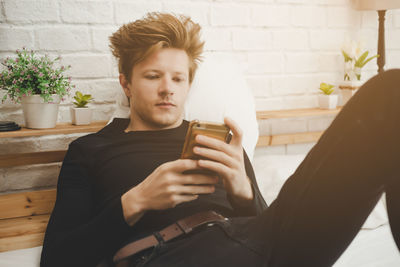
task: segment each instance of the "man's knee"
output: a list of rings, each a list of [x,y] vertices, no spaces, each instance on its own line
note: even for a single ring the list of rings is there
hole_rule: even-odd
[[[398,93],[400,90],[400,69],[391,69],[381,73],[377,76],[381,84],[382,88],[378,88],[378,90],[384,90],[386,93],[388,90],[392,90]]]

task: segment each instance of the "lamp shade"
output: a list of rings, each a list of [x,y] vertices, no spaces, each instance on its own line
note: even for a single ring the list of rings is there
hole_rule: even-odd
[[[386,10],[400,8],[400,0],[352,0],[352,4],[355,9],[362,10]]]

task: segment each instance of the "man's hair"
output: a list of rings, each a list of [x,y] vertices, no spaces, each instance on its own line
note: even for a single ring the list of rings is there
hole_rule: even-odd
[[[156,51],[163,48],[175,48],[184,50],[187,54],[189,58],[189,83],[192,83],[199,61],[201,60],[200,56],[203,50],[204,43],[200,39],[200,25],[192,21],[189,17],[182,15],[176,16],[165,13],[148,13],[144,18],[121,26],[118,30],[109,37],[111,43],[110,46],[112,53],[118,60],[119,72],[125,75],[129,82],[131,79],[131,73],[134,66]]]

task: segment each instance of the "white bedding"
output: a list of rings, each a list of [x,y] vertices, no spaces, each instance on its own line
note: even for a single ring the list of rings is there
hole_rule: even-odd
[[[380,201],[363,228],[353,241],[349,247],[333,267],[393,267],[400,266],[400,255],[391,235],[388,223],[383,201]],[[261,191],[269,204],[275,197],[283,183],[297,167],[304,157],[304,155],[256,155],[254,165],[258,181]],[[40,258],[41,247],[19,250],[0,253],[0,267],[38,267]]]
[[[384,198],[382,198],[364,224],[360,232],[333,267],[394,267],[400,266],[400,254],[395,244],[390,231],[384,200]],[[271,203],[276,197],[283,184],[290,175],[294,172],[305,156],[304,154],[296,155],[263,155],[262,152],[256,150],[254,162],[254,167],[258,183],[261,191],[268,204]]]
[[[334,267],[396,267],[400,266],[400,255],[391,234],[389,224],[384,225],[372,230],[361,230],[348,248],[335,264]]]

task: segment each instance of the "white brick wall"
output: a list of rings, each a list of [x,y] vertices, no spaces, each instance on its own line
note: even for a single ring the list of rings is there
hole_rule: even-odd
[[[114,18],[112,3],[107,1],[108,2],[95,1],[97,2],[79,1],[61,1],[60,5],[61,14],[61,18],[63,22],[68,23],[87,23],[106,24],[110,24],[114,22],[113,18]]]
[[[115,22],[119,25],[133,21],[142,17],[148,12],[158,11],[162,10],[162,1],[147,0],[133,1],[129,1],[126,0],[122,1],[114,1],[114,16]]]
[[[245,4],[241,4],[229,2],[225,3],[216,3],[211,7],[210,20],[212,26],[245,26],[250,24],[250,8]]]
[[[1,39],[0,48],[3,51],[11,51],[16,49],[16,47],[19,48],[25,46],[28,48],[32,48],[34,47],[33,34],[31,30],[27,29],[14,28],[0,27],[0,41]]]
[[[295,25],[296,27],[313,28],[325,28],[327,24],[327,8],[321,6],[317,6],[313,5],[314,6],[294,6],[291,11],[292,25]]]
[[[26,1],[22,0],[13,1],[7,0],[9,1],[3,1],[4,5],[5,14],[7,22],[19,24],[39,23],[46,22],[59,22],[59,16],[58,1],[46,0],[48,1],[34,0],[30,0]]]
[[[295,29],[297,30],[284,30],[274,31],[273,34],[273,49],[276,50],[307,50],[309,47],[309,34],[307,30],[299,29]]]
[[[279,73],[283,73],[284,63],[284,59],[281,53],[273,52],[264,53],[258,52],[253,53],[248,53],[248,66],[247,73],[252,74],[260,74]]]
[[[23,46],[37,50],[42,54],[48,53],[52,56],[61,55],[63,64],[73,65],[69,73],[78,90],[92,94],[95,100],[92,105],[95,109],[94,120],[108,120],[113,111],[114,92],[119,89],[117,68],[108,47],[108,36],[123,24],[144,16],[146,12],[155,11],[182,13],[189,15],[203,26],[203,36],[206,42],[206,51],[232,52],[243,66],[246,78],[255,96],[257,110],[272,110],[317,107],[317,86],[323,81],[334,83],[343,78],[343,62],[339,51],[345,39],[362,39],[372,55],[376,53],[377,35],[377,12],[351,10],[349,0],[134,0],[98,0],[94,1],[78,0],[0,0],[0,59],[13,55],[13,51]],[[400,67],[400,10],[388,10],[386,17],[387,68]],[[264,134],[300,130],[317,130],[325,128],[330,122],[329,118],[316,118],[305,121],[270,124],[263,122],[260,126]],[[8,102],[0,106],[0,119],[23,123],[22,112],[18,105]],[[269,153],[295,153],[309,149],[310,145],[288,147],[283,146],[264,149]],[[71,98],[67,98],[60,108],[59,121],[70,121],[69,114]],[[375,74],[376,70],[375,62],[371,62],[365,68],[363,76],[367,78]],[[14,146],[26,147],[26,140],[18,139],[21,144],[1,144],[8,152]],[[46,178],[44,183],[24,178],[27,184],[41,186],[52,182]],[[4,181],[4,170],[0,170],[0,179],[11,188],[15,188],[10,181]],[[56,147],[55,142],[49,142],[48,150]],[[63,142],[69,141],[58,137]]]
[[[288,27],[291,23],[289,18],[290,16],[290,6],[273,5],[269,4],[270,5],[261,6],[259,5],[252,8],[252,22],[254,26],[273,27]]]
[[[85,78],[89,77],[92,78],[97,78],[110,77],[112,76],[111,63],[111,55],[93,54],[78,54],[69,54],[62,57],[62,61],[65,65],[69,65],[74,66],[67,72],[74,78]]]
[[[140,18],[148,11],[159,11],[189,14],[204,27],[203,33],[207,51],[233,52],[245,62],[246,79],[250,82],[258,104],[257,109],[287,109],[294,108],[287,97],[295,97],[297,101],[305,101],[295,106],[315,107],[316,102],[312,100],[312,95],[317,93],[316,86],[324,80],[312,80],[323,72],[330,82],[336,82],[338,77],[342,77],[342,59],[340,53],[340,48],[346,39],[356,38],[365,40],[366,47],[375,53],[377,40],[377,11],[353,11],[348,0],[246,0],[224,1],[194,0],[131,0],[96,1],[72,0],[67,1],[55,0],[2,0],[0,11],[0,58],[11,55],[14,50],[23,46],[37,50],[43,53],[61,54],[72,66],[73,82],[83,79],[89,81],[99,78],[117,78],[118,74],[114,63],[110,63],[110,54],[108,44],[108,36],[122,24]],[[394,54],[394,58],[387,58],[388,66],[395,67],[400,65],[397,54],[400,49],[400,10],[389,10],[386,17],[386,32],[387,56]],[[276,82],[277,73],[283,79],[303,75],[309,84],[302,82],[300,86],[293,86],[287,81],[284,86]],[[374,61],[366,66],[366,77],[373,75],[375,68]]]
[[[271,33],[267,31],[260,29],[251,29],[247,28],[243,29],[234,30],[232,36],[233,42],[233,46],[234,50],[248,51],[249,50],[253,51],[270,49],[272,46],[272,42]]]
[[[218,51],[227,49],[231,50],[232,48],[232,35],[230,31],[226,31],[225,29],[207,27],[204,27],[202,32],[202,36],[204,40],[210,40],[205,43],[205,49],[211,51]]]
[[[89,33],[88,29],[86,27],[72,26],[61,26],[51,27],[48,26],[44,27],[39,27],[35,29],[36,45],[37,49],[45,51],[64,51],[68,52],[73,51],[86,51],[91,49],[91,45]]]

